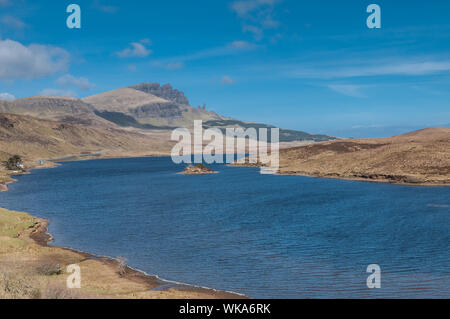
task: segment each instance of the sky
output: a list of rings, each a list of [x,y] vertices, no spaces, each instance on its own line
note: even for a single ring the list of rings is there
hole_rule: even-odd
[[[169,83],[186,94],[193,106],[206,104],[208,109],[236,119],[272,124],[280,127],[344,137],[369,137],[390,136],[425,127],[450,125],[450,1],[383,0],[317,0],[313,1],[287,0],[197,0],[187,1],[53,0],[0,0],[0,99],[11,99],[39,95],[56,95],[82,97],[143,82]],[[67,16],[66,8],[71,2],[81,7],[81,29],[69,29],[66,24]],[[381,29],[367,28],[367,5],[377,3],[381,9]]]

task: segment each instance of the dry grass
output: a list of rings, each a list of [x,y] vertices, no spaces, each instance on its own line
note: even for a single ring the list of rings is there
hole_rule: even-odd
[[[443,127],[422,130],[390,138],[349,140],[344,140],[319,143],[307,146],[280,150],[280,174],[293,174],[356,179],[365,179],[406,183],[435,184],[450,184],[450,128]]]
[[[201,290],[172,289],[155,291],[150,289],[160,286],[161,282],[155,278],[146,277],[126,267],[126,258],[119,258],[115,260],[96,258],[74,251],[56,247],[39,245],[29,236],[42,226],[43,221],[32,217],[28,214],[0,209],[0,298],[13,299],[25,299],[44,298],[53,299],[92,298],[140,298],[144,299],[161,298],[180,299],[236,297],[230,294]],[[68,265],[77,264],[81,269],[81,289],[66,289],[66,281],[69,275],[66,271]]]

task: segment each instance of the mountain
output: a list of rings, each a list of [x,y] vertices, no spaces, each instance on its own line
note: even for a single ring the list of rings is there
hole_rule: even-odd
[[[83,99],[84,102],[92,106],[96,109],[95,114],[122,127],[132,127],[142,129],[172,129],[176,127],[182,127],[193,128],[193,120],[203,120],[204,128],[218,128],[224,131],[226,127],[233,127],[246,129],[250,127],[259,128],[273,128],[274,126],[265,124],[245,122],[226,117],[200,107],[196,108],[189,106],[189,100],[185,97],[184,93],[173,88],[168,84],[160,86],[158,83],[143,83],[127,88],[123,88],[92,96]],[[336,138],[324,135],[314,135],[300,131],[280,129],[280,142],[311,141],[317,142]]]
[[[280,151],[280,174],[305,175],[323,177],[329,177],[413,184],[450,184],[450,127],[435,127],[387,138],[341,140],[318,143],[302,147],[289,148]]]
[[[223,130],[227,127],[254,128],[273,128],[271,125],[244,122],[223,116],[205,108],[192,107],[184,93],[173,88],[168,84],[162,85],[155,83],[144,83],[118,89],[80,99],[68,97],[44,97],[40,96],[18,99],[14,101],[0,101],[0,114],[3,128],[0,127],[0,146],[2,142],[6,145],[1,150],[6,154],[14,154],[14,147],[8,142],[15,141],[20,145],[16,153],[31,159],[52,157],[91,151],[95,149],[114,151],[118,154],[126,152],[152,153],[154,151],[168,154],[171,148],[170,133],[174,128],[181,127],[192,128],[194,120],[204,120],[204,128],[218,128]],[[307,143],[333,139],[324,135],[312,135],[304,132],[291,130],[280,130],[280,142],[307,141]]]
[[[183,105],[190,105],[188,100],[185,96],[183,92],[177,90],[172,88],[171,84],[166,84],[161,86],[159,83],[142,83],[137,85],[131,86],[130,88],[138,90],[148,94],[151,94],[160,98],[177,103]]]
[[[182,92],[174,89],[168,84],[161,86],[156,83],[143,83],[130,87],[118,89],[85,98],[82,101],[93,106],[97,110],[96,114],[121,126],[130,126],[138,128],[148,128],[152,129],[159,128],[166,129],[180,127],[192,127],[194,119],[207,121],[212,120],[222,120],[226,118],[213,112],[200,108],[194,108],[189,105],[189,102]],[[131,116],[135,121],[131,120]]]

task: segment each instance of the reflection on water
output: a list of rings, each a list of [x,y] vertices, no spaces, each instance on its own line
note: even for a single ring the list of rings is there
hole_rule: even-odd
[[[126,257],[132,266],[165,279],[242,293],[252,297],[321,298],[439,297],[450,297],[450,187],[413,187],[384,184],[260,174],[259,169],[213,166],[220,174],[197,176],[175,175],[184,168],[173,164],[169,158],[137,158],[74,162],[55,168],[35,171],[31,174],[19,177],[20,182],[10,185],[10,192],[0,194],[0,206],[28,212],[51,220],[50,231],[56,239],[55,244],[103,255]],[[382,272],[382,289],[370,290],[366,285],[368,264],[380,264]]]

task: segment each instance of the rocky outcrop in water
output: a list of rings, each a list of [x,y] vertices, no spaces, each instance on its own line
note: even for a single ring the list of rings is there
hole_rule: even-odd
[[[194,166],[190,165],[186,167],[184,171],[179,174],[188,175],[197,175],[214,174],[218,172],[214,171],[202,164],[198,164]]]

